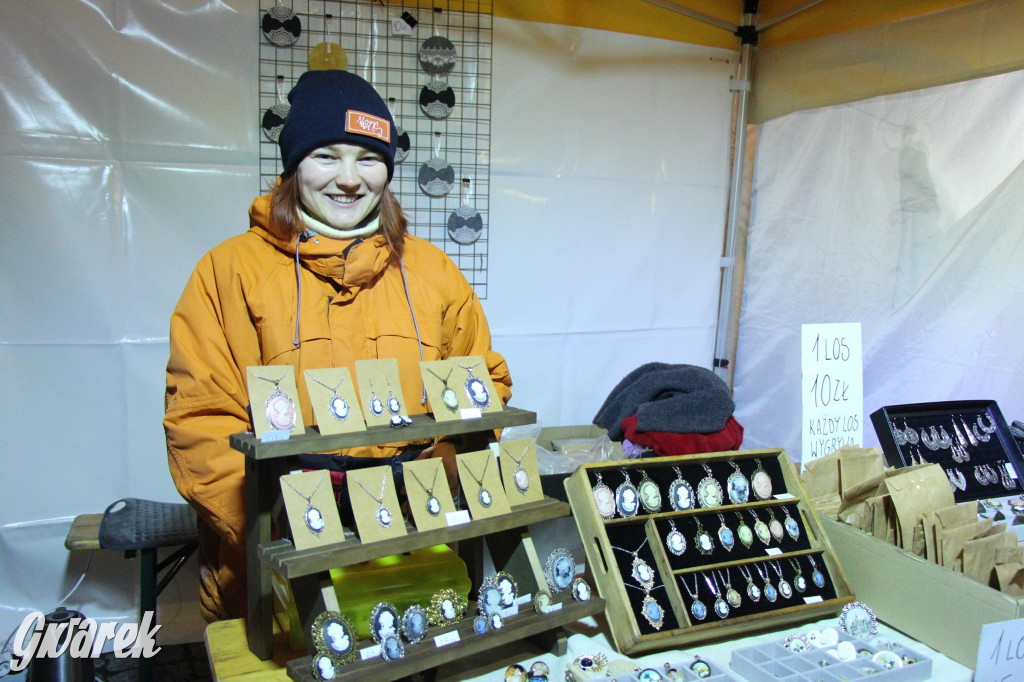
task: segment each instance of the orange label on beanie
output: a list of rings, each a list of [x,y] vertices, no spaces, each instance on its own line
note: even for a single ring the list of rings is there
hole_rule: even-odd
[[[362,112],[351,110],[347,112],[345,129],[348,132],[365,135],[377,138],[385,142],[390,142],[390,122],[383,118]]]

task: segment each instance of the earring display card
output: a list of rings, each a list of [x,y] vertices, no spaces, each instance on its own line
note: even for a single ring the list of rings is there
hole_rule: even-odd
[[[460,410],[461,418],[477,417],[479,413],[502,411],[502,402],[497,394],[493,384],[486,364],[482,356],[463,356],[449,359],[454,362],[456,369],[450,382],[457,392],[461,392],[460,399],[460,406],[464,398],[468,407]]]
[[[347,366],[332,369],[308,370],[304,373],[307,389],[317,422],[317,427],[321,435],[328,435],[364,431],[366,427],[362,414],[359,397]]]
[[[511,509],[503,487],[498,465],[490,449],[456,455],[460,483],[468,506],[473,519],[482,519],[510,513]]]
[[[360,540],[363,544],[408,535],[394,483],[391,467],[385,465],[347,471],[345,476],[354,517]]]
[[[447,526],[447,514],[456,510],[442,461],[439,457],[405,462],[403,466],[406,495],[417,531],[430,530]]]
[[[741,451],[582,464],[564,483],[599,593],[606,601],[606,615],[615,645],[623,654],[732,637],[834,615],[853,599],[851,588],[786,452],[776,449]]]
[[[465,372],[457,366],[458,357],[446,360],[432,361],[424,361],[420,363],[421,376],[426,390],[430,409],[435,421],[442,422],[453,421],[463,419],[463,410],[469,407],[469,399],[456,379],[463,376]]]
[[[536,458],[536,440],[531,438],[508,441],[501,441],[491,446],[498,450],[503,482],[510,506],[514,508],[521,505],[542,500],[544,496]]]
[[[953,401],[886,406],[872,413],[871,419],[888,465],[902,467],[922,462],[939,464],[945,472],[957,502],[969,501],[1018,494],[1024,490],[1019,478],[1024,462],[1020,449],[996,403],[990,400],[975,401]]]
[[[294,368],[290,365],[273,365],[271,366],[251,366],[246,368],[248,393],[250,401],[250,411],[254,432],[257,438],[263,439],[264,433],[272,431],[297,435],[304,433],[303,421],[294,374]]]
[[[356,370],[359,394],[367,426],[401,425],[400,416],[409,414],[401,387],[400,378],[396,359],[356,360]],[[399,419],[397,425],[394,419]]]
[[[292,539],[296,549],[300,550],[344,542],[344,533],[332,489],[329,471],[312,471],[281,476],[281,488]]]

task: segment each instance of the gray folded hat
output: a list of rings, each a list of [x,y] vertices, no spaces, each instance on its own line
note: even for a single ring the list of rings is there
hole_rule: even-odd
[[[693,365],[651,362],[643,365],[628,374],[614,387],[593,419],[593,423],[607,429],[609,438],[621,441],[624,435],[621,425],[622,419],[637,414],[637,431],[655,431],[675,433],[714,433],[722,430],[735,408],[731,392],[726,383],[711,370]]]

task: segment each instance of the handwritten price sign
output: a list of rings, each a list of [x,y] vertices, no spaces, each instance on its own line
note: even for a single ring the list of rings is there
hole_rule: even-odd
[[[802,324],[801,335],[802,401],[802,461],[806,462],[827,455],[844,445],[860,446],[863,441],[863,390],[861,328],[859,323],[843,324]]]
[[[1024,680],[1024,620],[1007,620],[1000,623],[987,623],[981,626],[981,639],[978,643],[978,663],[973,675],[976,682],[1011,682],[1015,680]]]

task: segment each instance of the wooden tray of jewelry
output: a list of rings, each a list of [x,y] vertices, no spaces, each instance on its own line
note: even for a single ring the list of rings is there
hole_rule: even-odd
[[[855,596],[786,453],[781,448],[638,459],[582,465],[564,482],[599,594],[605,599],[607,619],[616,648],[623,654],[688,645],[736,636],[834,615]]]
[[[889,466],[901,467],[923,462],[940,464],[945,471],[957,502],[962,502],[1009,495],[1024,491],[1017,472],[1024,471],[1024,459],[995,400],[973,400],[907,404],[882,407],[871,414],[871,420]]]

